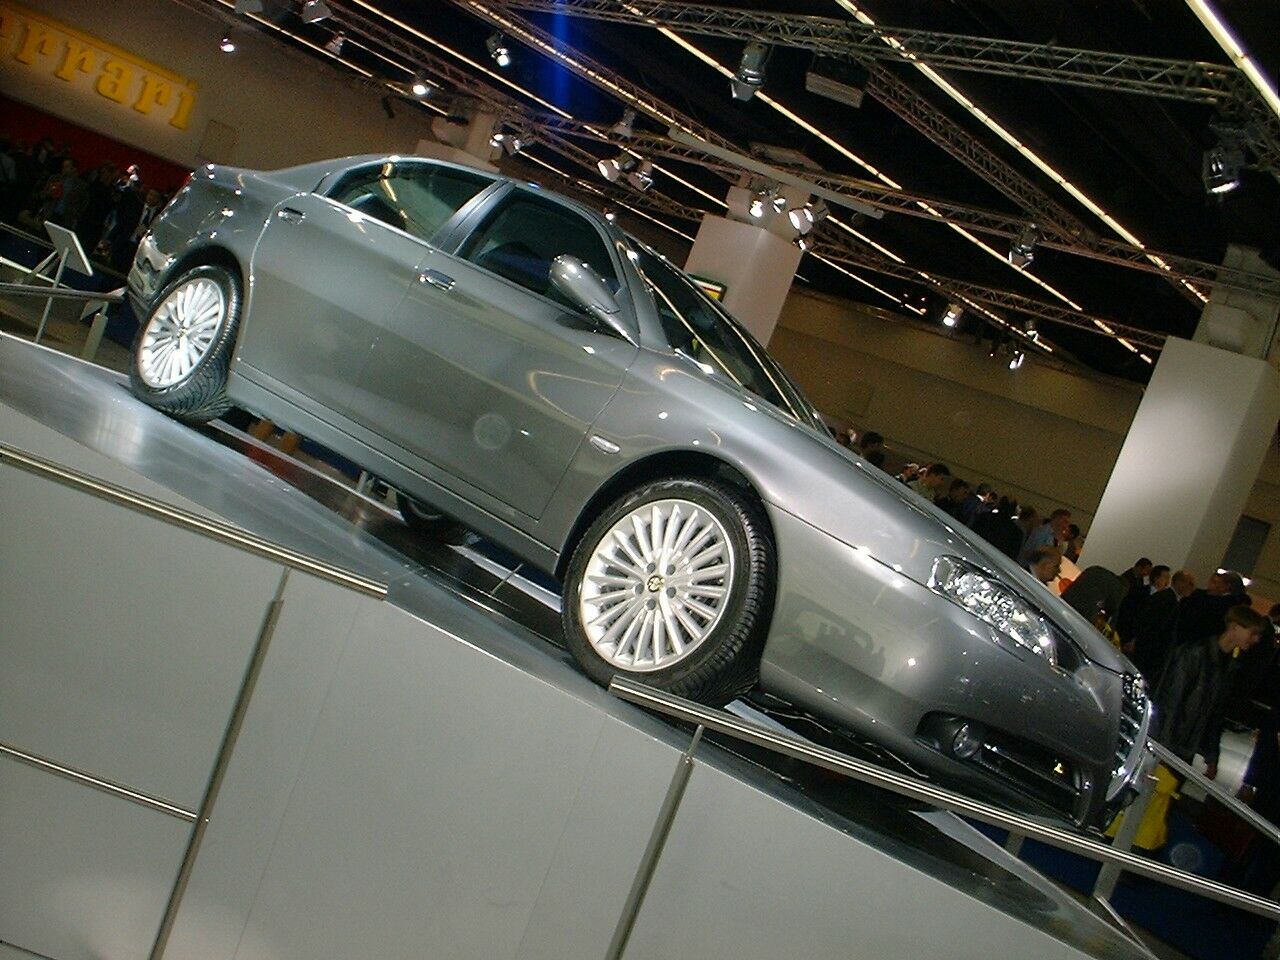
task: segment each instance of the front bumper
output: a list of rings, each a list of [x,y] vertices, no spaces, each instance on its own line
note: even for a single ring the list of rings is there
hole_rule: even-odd
[[[778,595],[761,666],[761,687],[837,724],[855,735],[883,745],[904,760],[944,776],[1031,801],[1036,808],[1050,807],[1080,823],[1094,819],[1114,793],[1122,678],[1086,662],[1069,671],[1053,667],[1033,653],[995,638],[991,630],[964,610],[859,547],[850,546],[779,508],[769,507],[779,555]],[[984,730],[984,749],[974,758],[955,759],[935,731],[955,719],[973,722]]]

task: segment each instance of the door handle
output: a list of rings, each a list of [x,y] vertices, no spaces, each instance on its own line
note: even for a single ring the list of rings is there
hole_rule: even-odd
[[[289,207],[285,207],[280,209],[277,213],[278,218],[288,223],[301,223],[305,218],[305,213],[299,210]]]
[[[420,273],[418,277],[419,282],[426,283],[446,291],[452,289],[456,282],[452,277],[438,270],[428,268]]]

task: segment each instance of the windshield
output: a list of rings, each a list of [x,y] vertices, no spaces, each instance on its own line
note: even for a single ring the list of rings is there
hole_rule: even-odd
[[[758,342],[714,300],[708,296],[688,277],[654,251],[631,239],[637,268],[650,290],[667,341],[671,347],[711,372],[722,376],[791,416],[802,424],[825,434],[825,428],[813,406]]]

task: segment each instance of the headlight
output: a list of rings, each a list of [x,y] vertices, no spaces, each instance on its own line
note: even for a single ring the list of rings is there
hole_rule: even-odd
[[[931,588],[948,598],[1013,641],[1056,665],[1057,659],[1052,629],[1037,610],[1000,582],[975,566],[953,557],[940,557],[935,561],[929,584]]]

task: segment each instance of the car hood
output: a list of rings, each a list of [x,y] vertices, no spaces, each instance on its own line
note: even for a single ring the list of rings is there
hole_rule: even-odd
[[[874,499],[880,503],[881,527],[894,535],[878,537],[869,550],[876,559],[926,585],[937,557],[946,555],[960,558],[987,570],[1037,608],[1063,633],[1067,635],[1091,663],[1117,674],[1136,672],[1132,664],[1079,613],[1039,582],[1031,574],[954,518],[950,517],[891,476],[831,441],[804,429],[804,433],[844,461],[845,483],[850,498],[865,498],[870,487],[878,493]],[[858,530],[829,519],[820,526],[851,545],[867,542]],[[894,515],[904,518],[895,522]]]

